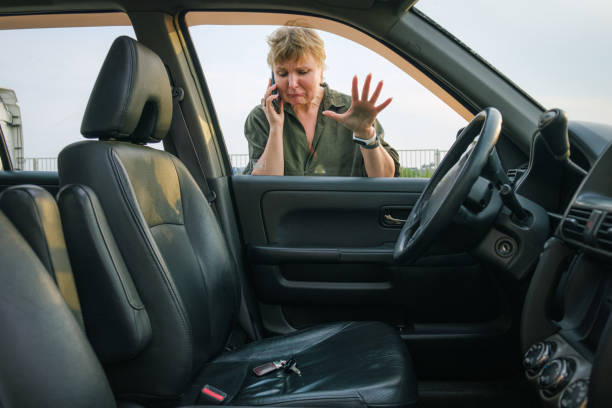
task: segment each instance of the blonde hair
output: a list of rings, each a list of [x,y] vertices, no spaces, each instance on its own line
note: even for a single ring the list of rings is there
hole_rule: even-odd
[[[267,41],[270,48],[267,58],[267,63],[271,68],[275,64],[286,61],[294,60],[298,60],[310,52],[316,62],[323,67],[326,56],[323,39],[313,30],[305,27],[291,26],[289,22],[287,25],[277,29],[268,36]]]

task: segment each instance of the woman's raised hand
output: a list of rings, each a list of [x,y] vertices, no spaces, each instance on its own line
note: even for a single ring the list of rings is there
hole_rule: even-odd
[[[269,78],[267,90],[262,101],[262,108],[264,111],[271,128],[275,127],[279,127],[282,129],[284,121],[284,104],[281,98],[280,102],[280,108],[279,113],[276,112],[272,103],[273,100],[280,98],[280,93],[272,94],[273,91],[277,89],[277,84],[271,84],[272,80]]]
[[[345,113],[339,114],[329,110],[322,112],[322,114],[335,120],[353,132],[356,137],[367,139],[371,138],[371,128],[379,112],[386,108],[391,102],[393,98],[389,98],[376,107],[376,102],[380,95],[384,81],[380,80],[370,98],[369,95],[372,74],[368,74],[364,83],[361,97],[359,97],[357,76],[354,76],[352,83],[351,106]]]

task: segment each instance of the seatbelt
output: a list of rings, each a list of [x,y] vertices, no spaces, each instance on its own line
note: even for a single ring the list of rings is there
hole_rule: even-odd
[[[180,87],[172,87],[173,109],[171,127],[172,139],[177,154],[189,170],[196,182],[200,187],[205,197],[211,206],[219,224],[223,229],[223,223],[215,205],[216,195],[208,184],[204,167],[203,167],[184,118],[180,104],[184,97],[184,90]],[[253,317],[247,306],[247,301],[245,293],[243,272],[244,268],[228,241],[228,246],[238,270],[240,289],[239,322],[243,329],[252,340],[257,340],[261,338],[261,334],[253,322]]]
[[[180,104],[184,97],[184,90],[179,87],[172,87],[173,108],[171,128],[173,135],[172,139],[177,153],[187,168],[195,170],[191,172],[196,181],[216,215],[218,215],[214,204],[216,197],[215,192],[211,190],[208,184],[204,167],[203,167],[187,126]]]

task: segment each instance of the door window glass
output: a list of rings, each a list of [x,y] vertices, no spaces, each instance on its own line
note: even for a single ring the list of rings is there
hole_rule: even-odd
[[[327,57],[325,61],[324,80],[331,89],[350,95],[352,76],[358,75],[360,91],[364,79],[369,72],[373,74],[371,93],[379,79],[385,81],[379,101],[392,97],[392,103],[379,114],[378,118],[384,128],[384,139],[398,152],[401,168],[400,175],[404,177],[429,177],[454,140],[457,130],[467,124],[466,119],[411,76],[384,57],[355,41],[327,31],[315,30],[324,41]],[[272,72],[266,61],[269,48],[265,38],[281,25],[259,25],[237,24],[232,25],[194,24],[200,20],[191,15],[203,13],[189,13],[187,20],[190,25],[190,33],[207,82],[231,160],[234,173],[241,173],[250,160],[247,140],[244,133],[245,120],[253,108],[260,103]]]

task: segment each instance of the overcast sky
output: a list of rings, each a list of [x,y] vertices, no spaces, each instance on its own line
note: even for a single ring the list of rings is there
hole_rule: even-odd
[[[602,0],[581,1],[553,0],[498,2],[483,0],[460,2],[449,0],[421,0],[416,6],[464,41],[546,107],[560,107],[568,111],[570,118],[612,123],[612,86],[609,76],[612,71],[611,42],[612,7]],[[2,58],[0,65],[0,87],[15,89],[22,112],[26,157],[55,156],[66,143],[80,139],[79,128],[88,97],[99,69],[112,40],[119,35],[134,35],[131,27],[101,27],[95,28],[12,30],[0,31]],[[397,149],[448,148],[458,128],[466,122],[402,71],[363,47],[330,33],[320,33],[325,42],[328,56],[325,78],[332,88],[349,94],[352,75],[357,74],[361,81],[369,71],[385,82],[381,98],[392,96],[394,101],[379,117],[386,131],[386,139]],[[275,28],[268,26],[201,26],[192,28],[191,32],[206,75],[228,148],[230,153],[247,153],[247,146],[243,134],[244,119],[252,107],[259,102],[264,92],[270,72],[266,62],[267,46],[264,38]]]

